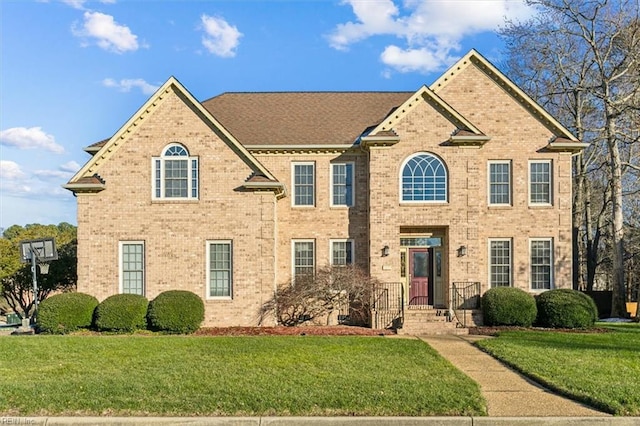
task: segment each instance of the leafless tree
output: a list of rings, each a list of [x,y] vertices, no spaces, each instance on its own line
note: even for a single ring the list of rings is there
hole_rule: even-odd
[[[587,270],[586,288],[592,288],[601,245],[602,232],[606,231],[611,243],[611,278],[613,294],[612,315],[625,316],[624,240],[625,192],[637,191],[637,179],[625,178],[625,173],[637,173],[640,169],[638,159],[637,117],[640,110],[640,4],[638,0],[590,0],[579,2],[568,0],[529,0],[529,4],[537,8],[539,15],[527,22],[509,22],[501,33],[507,44],[507,64],[510,75],[547,109],[562,120],[582,140],[591,143],[591,147],[575,159],[574,238],[583,243],[574,247],[577,266],[581,257],[586,258]],[[606,215],[594,212],[592,204],[593,196],[591,182],[602,177],[606,190],[598,193],[603,196],[602,205],[607,207]],[[601,228],[605,217],[609,216],[609,229]],[[577,286],[583,285],[580,281],[581,273],[576,271]]]

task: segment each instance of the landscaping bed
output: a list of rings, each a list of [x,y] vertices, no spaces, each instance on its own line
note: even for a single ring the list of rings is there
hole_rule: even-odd
[[[384,329],[384,330],[353,326],[301,326],[293,327],[275,326],[273,327],[209,327],[201,328],[195,332],[195,335],[204,336],[252,336],[275,335],[303,335],[326,336],[373,336],[392,335],[396,334],[394,330]]]

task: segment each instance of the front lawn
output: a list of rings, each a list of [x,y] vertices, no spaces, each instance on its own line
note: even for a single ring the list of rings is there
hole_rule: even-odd
[[[485,415],[486,409],[478,385],[453,367],[422,341],[376,337],[258,336],[246,337],[121,336],[0,336],[0,350],[3,360],[0,366],[0,415],[139,415],[185,416],[332,415],[382,416]]]
[[[476,344],[484,350],[528,376],[550,388],[593,406],[618,415],[640,416],[640,392],[639,388],[640,368],[640,324],[620,324],[612,325],[598,324],[599,327],[607,327],[614,331],[606,333],[577,333],[534,331],[502,331],[497,338],[480,341]]]

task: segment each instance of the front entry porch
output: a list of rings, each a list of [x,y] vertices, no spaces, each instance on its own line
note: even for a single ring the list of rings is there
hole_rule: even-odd
[[[441,334],[468,334],[468,327],[481,324],[480,298],[480,282],[466,282],[452,283],[447,292],[446,307],[418,303],[410,304],[410,292],[405,283],[400,282],[382,284],[374,290],[372,305],[372,327],[377,329],[392,328],[397,330],[398,334],[412,335]]]

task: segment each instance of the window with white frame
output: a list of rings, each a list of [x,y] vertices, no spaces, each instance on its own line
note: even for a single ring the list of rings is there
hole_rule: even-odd
[[[292,249],[293,273],[294,277],[307,275],[305,276],[313,275],[315,270],[315,240],[293,240]]]
[[[293,193],[292,202],[294,206],[314,206],[315,202],[315,163],[311,162],[305,162],[301,163],[292,163],[292,181]]]
[[[530,204],[547,205],[552,205],[552,163],[548,159],[543,161],[529,161],[530,187],[529,193],[530,197]]]
[[[331,206],[344,206],[349,207],[354,205],[354,162],[348,162],[344,163],[331,163]]]
[[[407,159],[401,167],[401,202],[447,202],[447,170],[442,160],[432,154],[426,153],[419,153]]]
[[[553,241],[549,238],[543,239],[530,239],[530,248],[531,286],[532,290],[547,290],[552,288],[553,272],[552,266],[553,264]]]
[[[511,205],[511,165],[510,161],[491,161],[489,164],[489,205]]]
[[[346,239],[340,240],[334,239],[336,240],[330,240],[330,245],[331,265],[341,266],[353,264],[353,241],[350,239]]]
[[[512,285],[512,270],[511,272],[512,258],[511,239],[489,239],[489,282],[491,288],[498,287],[508,287]]]
[[[140,241],[122,241],[119,246],[120,272],[120,293],[143,295],[145,294],[145,255],[144,242]]]
[[[198,158],[190,156],[186,148],[180,144],[173,143],[164,148],[161,156],[152,158],[153,174],[153,198],[158,199],[198,199],[198,183],[199,179]]]
[[[233,276],[233,260],[232,241],[228,240],[216,240],[212,241],[207,241],[207,298],[232,298]]]

